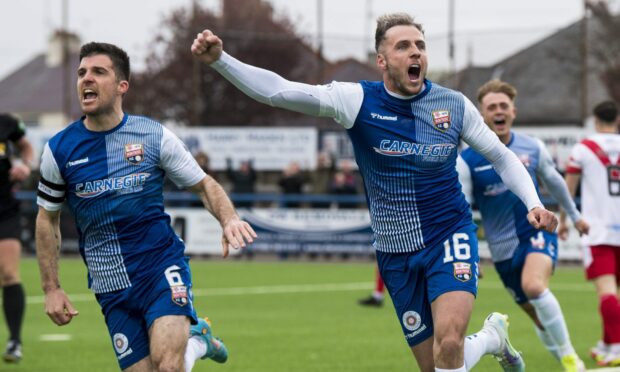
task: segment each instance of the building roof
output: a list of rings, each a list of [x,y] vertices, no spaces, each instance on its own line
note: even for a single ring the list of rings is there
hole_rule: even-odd
[[[0,92],[11,92],[11,94],[0,94],[0,111],[19,112],[23,115],[38,114],[49,112],[62,112],[63,108],[63,69],[62,65],[54,67],[47,67],[45,54],[40,54],[4,79],[0,81]],[[80,105],[75,98],[75,82],[74,73],[78,68],[77,55],[70,58],[71,63],[69,67],[69,85],[72,117],[80,117]],[[25,116],[23,120],[30,121]]]
[[[583,91],[581,73],[582,62],[580,45],[581,37],[581,20],[539,41],[488,67],[469,67],[441,82],[461,91],[474,102],[476,102],[478,88],[488,80],[498,78],[515,86],[518,90],[517,103],[518,113],[517,124],[528,125],[581,125],[582,120],[581,96]],[[604,99],[608,99],[608,95],[599,77],[603,67],[590,55],[588,59],[589,70],[588,77],[588,102],[586,111],[588,115],[594,105]],[[589,37],[592,41],[595,37],[590,28],[596,29],[597,25],[590,21]]]

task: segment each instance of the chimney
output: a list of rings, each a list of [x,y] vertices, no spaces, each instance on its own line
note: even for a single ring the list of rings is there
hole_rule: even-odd
[[[64,55],[63,50],[63,41],[67,42],[67,55],[72,56],[80,52],[81,42],[79,38],[76,34],[62,30],[57,30],[50,38],[46,58],[46,65],[51,68],[59,66],[62,64]]]

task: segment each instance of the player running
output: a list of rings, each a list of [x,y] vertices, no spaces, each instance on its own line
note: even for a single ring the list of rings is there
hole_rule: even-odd
[[[228,354],[225,345],[212,336],[210,322],[197,318],[193,303],[189,259],[184,256],[184,244],[171,228],[169,216],[164,213],[162,188],[164,175],[170,177],[177,185],[188,188],[199,195],[205,206],[218,220],[223,228],[222,244],[225,257],[230,247],[241,248],[256,236],[251,227],[239,219],[231,202],[219,184],[203,172],[181,141],[159,123],[149,118],[125,114],[122,109],[122,101],[129,88],[130,68],[128,54],[114,45],[102,43],[89,43],[82,46],[77,74],[77,94],[84,116],[51,138],[44,148],[41,163],[41,178],[38,189],[39,210],[36,226],[36,243],[47,315],[58,325],[67,325],[78,313],[61,287],[58,275],[58,255],[61,245],[59,223],[62,204],[66,200],[74,215],[80,238],[80,252],[88,269],[88,283],[102,309],[120,368],[132,372],[159,370],[190,370],[198,358],[209,358],[218,362],[225,362]]]
[[[469,206],[462,193],[455,167],[459,141],[463,139],[491,161],[508,187],[516,193],[527,206],[529,221],[538,229],[556,230],[557,218],[542,206],[530,177],[515,155],[507,149],[484,123],[474,105],[461,94],[433,83],[425,78],[428,65],[423,27],[406,14],[396,13],[378,18],[375,39],[378,66],[382,72],[383,81],[352,83],[333,82],[327,85],[315,86],[289,81],[272,72],[242,63],[224,52],[222,40],[208,30],[199,33],[190,48],[195,56],[212,67],[246,94],[262,103],[315,116],[331,117],[348,131],[365,184],[380,273],[391,296],[405,337],[422,371],[465,371],[471,369],[484,354],[495,354],[506,371],[524,370],[523,360],[509,343],[506,316],[494,312],[488,317],[482,330],[473,337],[464,338],[477,289],[478,261],[477,240]]]
[[[515,301],[530,317],[534,323],[536,333],[553,356],[560,361],[566,372],[576,372],[585,371],[585,367],[573,347],[559,302],[549,288],[549,280],[553,272],[558,255],[557,233],[536,229],[526,222],[527,210],[516,195],[509,190],[493,168],[490,162],[472,148],[463,151],[457,162],[457,168],[465,196],[472,204],[476,204],[480,211],[485,234],[494,264],[504,285]],[[539,179],[543,181],[546,188],[568,213],[581,234],[587,234],[589,227],[578,211],[561,176],[555,168],[553,160],[540,140],[522,134],[514,133],[511,129],[516,116],[515,100],[518,93],[513,86],[500,80],[490,80],[478,90],[478,103],[484,121],[496,133],[498,137],[522,162],[537,188]]]

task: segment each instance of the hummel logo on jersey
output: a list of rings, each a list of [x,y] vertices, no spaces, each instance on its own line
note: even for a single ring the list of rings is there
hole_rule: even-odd
[[[87,157],[85,158],[79,159],[74,161],[70,161],[66,163],[66,167],[68,168],[73,166],[83,164],[88,162],[89,160],[89,158]]]
[[[375,113],[371,113],[371,117],[374,119],[384,120],[389,121],[396,121],[398,120],[398,116],[394,115],[395,116],[388,116]]]

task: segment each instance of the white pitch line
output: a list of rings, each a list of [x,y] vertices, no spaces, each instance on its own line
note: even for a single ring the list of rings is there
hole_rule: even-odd
[[[39,340],[42,341],[68,341],[72,339],[72,335],[68,334],[43,334],[39,336]]]
[[[590,369],[585,372],[620,372],[620,367],[615,367],[613,368],[602,368]]]
[[[194,296],[228,296],[251,295],[280,294],[322,292],[355,291],[372,289],[375,283],[367,282],[354,282],[352,283],[305,284],[297,285],[279,285],[265,286],[243,287],[219,288],[207,288],[193,289]],[[593,287],[588,283],[567,285],[567,284],[558,283],[550,285],[553,291],[587,292],[594,291]],[[72,303],[94,301],[95,299],[93,293],[78,293],[74,294],[68,293],[69,297]],[[489,290],[502,290],[505,288],[499,283],[493,283],[485,282],[483,278],[479,283],[479,288]],[[42,304],[45,300],[44,296],[27,296],[27,304]]]

